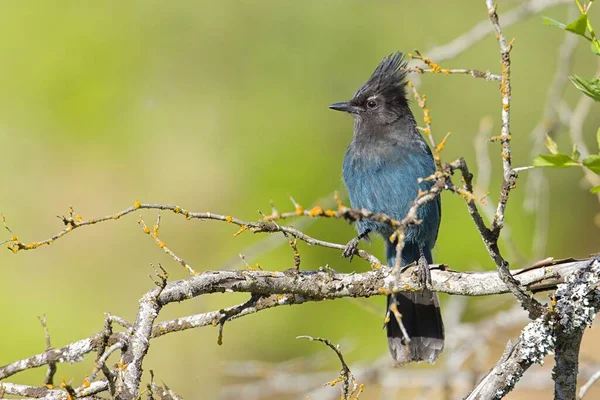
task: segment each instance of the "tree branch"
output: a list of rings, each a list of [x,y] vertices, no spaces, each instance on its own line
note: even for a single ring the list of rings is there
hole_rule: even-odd
[[[542,364],[545,356],[555,350],[557,339],[555,325],[562,331],[561,335],[566,334],[575,335],[574,340],[580,340],[579,336],[587,326],[591,325],[596,314],[600,308],[600,292],[598,288],[600,283],[600,258],[595,258],[588,261],[586,266],[576,271],[566,279],[566,283],[560,284],[556,292],[556,306],[526,326],[523,330],[517,343],[513,346],[509,342],[502,357],[468,396],[466,400],[481,399],[500,399],[510,392],[526,370],[535,363]],[[572,393],[572,397],[557,397],[561,398],[574,398],[575,388],[573,381],[577,374],[576,370],[570,372],[555,383],[560,389],[554,393],[561,396]],[[573,362],[573,345],[567,349],[566,358],[560,361],[561,368]],[[565,352],[561,350],[559,357],[565,357]],[[555,370],[555,374],[564,372]]]
[[[123,342],[129,348],[123,361],[127,365],[134,364],[126,371],[137,377],[141,370],[137,369],[147,350],[147,340],[169,333],[213,324],[226,315],[230,320],[277,306],[348,297],[366,297],[389,294],[396,286],[401,290],[420,290],[416,267],[410,267],[397,278],[389,269],[384,268],[361,273],[342,274],[331,270],[303,271],[299,273],[256,271],[210,271],[183,279],[167,283],[163,289],[155,288],[142,297],[137,321],[133,328],[134,335],[115,331],[106,341],[108,346]],[[217,311],[161,322],[155,325],[149,323],[157,309],[170,303],[184,301],[204,294],[225,292],[245,292],[263,296],[247,308],[239,310],[239,306]],[[449,294],[475,296],[508,293],[509,289],[496,272],[466,273],[439,269],[441,265],[433,264],[431,289]],[[24,370],[43,366],[53,362],[78,362],[85,355],[103,347],[105,333],[101,332],[58,349],[52,349],[34,356],[0,367],[0,379],[4,379]],[[515,271],[515,277],[521,285],[532,291],[547,290],[553,288],[567,276],[589,265],[591,259],[579,260],[545,260],[522,270]],[[229,315],[233,309],[238,309],[235,315]]]

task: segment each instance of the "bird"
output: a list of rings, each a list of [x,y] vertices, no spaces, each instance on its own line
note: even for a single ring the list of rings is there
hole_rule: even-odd
[[[350,113],[354,121],[354,132],[344,157],[342,174],[352,207],[385,214],[396,220],[402,220],[420,191],[428,191],[434,183],[430,180],[422,180],[435,172],[435,165],[431,150],[421,135],[409,106],[406,91],[407,81],[406,62],[402,52],[396,52],[384,57],[371,76],[358,90],[350,100],[329,105],[330,109]],[[433,264],[432,251],[437,239],[441,218],[441,199],[437,195],[435,199],[419,207],[417,214],[420,224],[406,227],[404,246],[401,253],[401,269],[414,263],[418,264],[422,290],[407,292],[398,292],[387,296],[386,327],[389,351],[396,365],[422,361],[434,364],[444,347],[444,328],[437,294],[426,287],[430,279],[429,264]],[[395,229],[388,224],[365,219],[356,222],[358,236],[349,242],[343,253],[343,257],[351,257],[357,253],[357,246],[362,239],[369,240],[369,234],[381,234],[386,244],[387,266],[391,268],[395,266],[397,240],[390,241]],[[410,341],[406,340],[398,322],[390,308],[394,303],[397,307]]]

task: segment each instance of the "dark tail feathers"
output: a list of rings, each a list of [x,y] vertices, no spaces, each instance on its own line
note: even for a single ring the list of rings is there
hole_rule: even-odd
[[[444,348],[444,328],[439,305],[438,297],[436,293],[426,289],[413,292],[401,292],[388,296],[387,301],[388,310],[393,301],[402,317],[402,322],[411,341],[409,345],[406,344],[404,336],[396,319],[391,312],[388,324],[386,324],[389,350],[396,364],[403,364],[413,361],[425,361],[429,363],[434,363]],[[419,254],[418,248],[415,248],[408,242],[403,249],[403,266],[418,260]],[[392,243],[388,243],[388,265],[392,266],[395,259],[395,247]],[[429,264],[433,263],[430,249],[424,249],[425,256]]]

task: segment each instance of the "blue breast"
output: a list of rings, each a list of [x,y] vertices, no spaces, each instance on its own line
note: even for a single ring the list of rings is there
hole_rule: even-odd
[[[353,208],[364,208],[374,212],[384,213],[395,219],[400,220],[405,217],[411,204],[415,199],[419,189],[427,190],[432,186],[432,182],[418,182],[418,178],[423,178],[432,174],[436,170],[430,152],[409,152],[399,148],[380,156],[370,154],[368,158],[354,153],[351,145],[347,151],[343,166],[343,179],[349,193],[350,201]],[[406,234],[406,242],[417,244],[431,250],[435,243],[440,221],[440,202],[439,198],[420,207],[418,211],[418,216],[423,222],[419,225],[413,225],[408,228]],[[387,239],[393,233],[393,229],[386,225],[372,221],[368,220],[357,222],[357,228],[360,233],[368,229],[381,235]]]

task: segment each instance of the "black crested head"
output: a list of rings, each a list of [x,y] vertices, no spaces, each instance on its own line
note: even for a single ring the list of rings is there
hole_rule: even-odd
[[[410,111],[407,106],[406,91],[406,64],[402,52],[397,52],[384,58],[377,67],[370,78],[365,82],[350,101],[329,105],[332,109],[351,113],[355,118],[372,122],[383,125],[391,124]]]
[[[369,79],[354,95],[353,100],[367,99],[374,95],[383,97],[387,102],[394,103],[401,103],[406,104],[406,94],[405,90],[406,84],[406,67],[407,63],[404,59],[403,53],[397,52],[384,58],[377,67]]]

